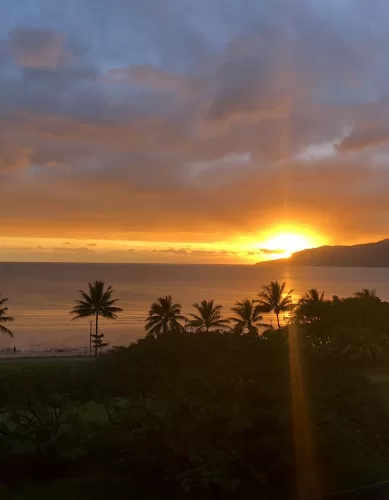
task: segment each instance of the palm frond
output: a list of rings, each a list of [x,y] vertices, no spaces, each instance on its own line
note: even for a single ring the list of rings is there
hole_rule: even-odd
[[[8,316],[8,306],[0,308],[0,332],[5,333],[11,337],[13,337],[13,333],[7,328],[1,324],[2,323],[10,323],[14,321],[14,317]],[[8,301],[8,298],[0,296],[0,306],[4,306]]]
[[[16,319],[15,318],[7,316],[4,316],[0,314],[0,322],[5,323],[12,322]],[[1,314],[1,310],[0,312]]]
[[[222,305],[215,305],[213,299],[209,301],[204,299],[199,303],[194,303],[193,307],[197,310],[198,314],[190,313],[190,317],[193,318],[190,323],[193,326],[197,326],[199,331],[205,328],[207,331],[211,328],[224,326],[228,324],[228,319],[224,319],[221,317]]]
[[[82,299],[75,300],[75,305],[69,313],[75,317],[72,319],[79,319],[97,315],[109,319],[117,319],[117,313],[123,312],[121,308],[114,306],[118,301],[120,299],[111,299],[113,291],[111,286],[104,290],[105,285],[103,281],[97,281],[97,280],[92,283],[88,283],[89,294],[82,290],[78,291]]]
[[[172,330],[183,330],[183,328],[179,321],[185,321],[188,319],[181,315],[181,304],[177,303],[173,303],[172,296],[167,294],[165,297],[161,297],[151,304],[148,314],[148,316],[145,321],[145,329],[148,333],[147,336],[158,336]]]
[[[286,311],[290,310],[293,306],[292,294],[294,290],[290,290],[287,292],[285,292],[286,288],[286,280],[281,284],[276,281],[271,281],[270,283],[262,287],[261,291],[258,295],[259,298],[258,303],[263,312],[267,312],[274,311],[277,316],[277,322],[278,320],[278,316],[280,312]]]
[[[4,326],[0,324],[0,332],[4,333],[11,337],[12,338],[14,338],[14,336],[11,330],[10,330]]]
[[[8,303],[8,298],[4,297],[1,297],[0,295],[0,306],[4,305],[7,301]]]

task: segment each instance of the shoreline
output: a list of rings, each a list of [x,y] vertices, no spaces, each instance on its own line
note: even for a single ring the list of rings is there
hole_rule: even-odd
[[[65,362],[84,362],[93,360],[95,356],[85,355],[71,355],[67,354],[57,355],[43,355],[36,354],[32,355],[10,355],[0,356],[0,364],[7,364],[30,363],[34,364],[58,362],[62,363]]]

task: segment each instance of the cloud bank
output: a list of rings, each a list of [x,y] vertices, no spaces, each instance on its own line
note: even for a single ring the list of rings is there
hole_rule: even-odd
[[[4,236],[91,238],[208,242],[221,241],[234,234],[253,234],[270,225],[288,222],[310,225],[337,242],[364,240],[389,235],[388,159],[389,151],[389,101],[387,96],[389,32],[389,6],[385,0],[348,2],[295,0],[292,7],[288,0],[164,0],[132,0],[47,2],[43,0],[4,1],[0,9],[0,222]]]

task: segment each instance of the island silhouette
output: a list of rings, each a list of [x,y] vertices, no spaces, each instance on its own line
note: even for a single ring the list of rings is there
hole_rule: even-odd
[[[270,261],[257,262],[255,265],[264,266],[284,264],[303,266],[361,267],[389,267],[389,238],[376,242],[346,246],[323,246],[315,248],[302,250],[294,253],[288,258],[277,259]]]

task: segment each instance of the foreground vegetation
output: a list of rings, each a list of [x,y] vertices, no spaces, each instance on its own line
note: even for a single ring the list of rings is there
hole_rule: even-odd
[[[151,307],[146,322],[147,336],[129,347],[117,349],[86,363],[79,362],[0,365],[0,498],[29,499],[51,497],[93,499],[112,497],[188,499],[231,499],[255,496],[268,499],[290,499],[311,490],[303,488],[315,474],[316,492],[325,493],[358,487],[389,478],[389,304],[380,300],[373,291],[364,290],[348,298],[326,298],[322,292],[312,289],[294,305],[286,285],[275,282],[263,288],[259,300],[239,300],[228,316],[212,299],[199,302],[189,319],[181,315],[181,307],[168,296],[157,300]],[[264,325],[262,313],[270,310],[289,313],[288,325],[275,329]],[[116,307],[111,296],[104,299],[106,307]],[[85,298],[87,312],[96,311]],[[101,286],[100,300],[105,296]]]
[[[146,338],[127,348],[120,349],[89,363],[11,366],[1,370],[0,383],[0,482],[7,494],[20,495],[28,489],[30,495],[51,483],[51,492],[58,486],[60,496],[67,487],[72,498],[100,498],[132,492],[134,498],[241,498],[255,490],[260,498],[291,498],[297,494],[295,451],[292,404],[293,390],[290,373],[290,355],[286,330],[271,331],[262,337],[219,333],[185,334],[170,333],[159,339]],[[301,354],[305,398],[309,411],[308,431],[315,444],[315,463],[319,473],[321,491],[334,491],[387,479],[389,469],[389,416],[386,407],[363,372],[365,367],[323,355],[301,338]]]

